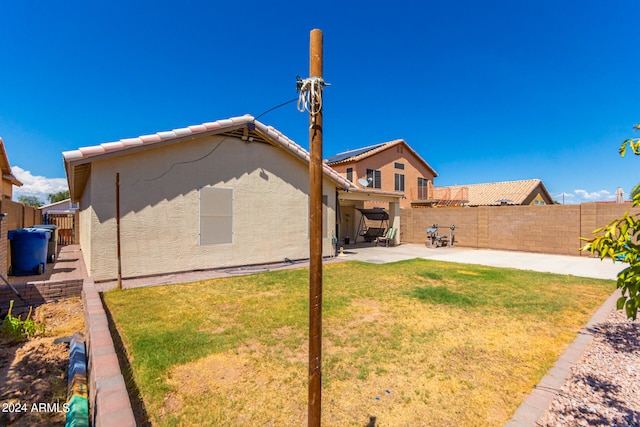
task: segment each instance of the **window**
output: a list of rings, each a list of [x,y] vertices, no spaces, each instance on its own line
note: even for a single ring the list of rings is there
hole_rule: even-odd
[[[200,208],[199,217],[200,222],[199,239],[199,245],[205,245],[231,243],[233,242],[233,189],[226,188],[204,187],[199,192],[199,200]]]
[[[405,168],[405,167],[404,163],[396,162],[394,162],[394,167],[395,169],[404,170]]]
[[[405,192],[405,175],[396,173],[394,179],[394,187],[395,191]]]
[[[370,188],[381,189],[381,170],[367,169],[366,172],[366,176],[369,183],[368,183],[367,187]]]
[[[428,199],[428,182],[429,182],[427,178],[418,177],[418,183],[417,181],[418,187],[418,199],[420,200],[424,200]]]
[[[346,169],[346,178],[351,182],[353,182],[353,169],[354,168],[350,167]]]

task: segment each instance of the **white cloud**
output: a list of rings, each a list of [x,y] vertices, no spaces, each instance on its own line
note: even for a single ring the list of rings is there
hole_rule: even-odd
[[[608,201],[615,200],[615,195],[610,192],[606,190],[602,190],[594,192],[590,192],[580,189],[574,190],[574,192],[581,201],[591,202],[600,201]]]
[[[561,203],[570,204],[576,204],[590,202],[615,201],[615,194],[607,190],[602,190],[591,192],[581,189],[576,189],[569,193],[565,192],[553,195],[553,199]]]
[[[13,193],[13,200],[17,200],[20,195],[35,196],[41,201],[46,204],[49,200],[47,196],[50,194],[68,190],[68,186],[66,178],[49,178],[42,176],[33,175],[30,171],[25,170],[18,166],[12,166],[11,169],[16,178],[22,182],[23,186],[20,187],[14,186]]]

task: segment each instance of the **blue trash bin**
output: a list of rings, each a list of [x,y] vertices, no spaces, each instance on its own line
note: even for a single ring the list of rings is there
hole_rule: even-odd
[[[48,244],[51,234],[50,230],[31,228],[25,228],[21,229],[8,231],[8,238],[11,242],[11,265],[9,275],[24,275],[43,274],[46,270]]]

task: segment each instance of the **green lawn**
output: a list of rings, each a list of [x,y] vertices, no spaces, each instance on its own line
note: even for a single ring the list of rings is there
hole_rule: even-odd
[[[374,416],[380,426],[502,426],[615,287],[616,282],[417,259],[382,265],[354,262],[335,263],[324,266],[323,337],[323,426],[364,426]],[[127,350],[133,376],[153,425],[299,426],[306,423],[307,399],[308,269],[278,271],[179,285],[109,292],[103,295]]]

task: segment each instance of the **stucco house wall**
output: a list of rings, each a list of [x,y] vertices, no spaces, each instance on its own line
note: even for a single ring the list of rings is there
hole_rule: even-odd
[[[134,277],[174,272],[262,263],[309,257],[308,202],[309,184],[308,165],[276,146],[260,142],[245,142],[235,137],[215,135],[129,154],[95,161],[91,165],[91,175],[81,198],[80,208],[81,234],[80,238],[86,265],[95,281],[115,279],[117,272],[116,228],[116,172],[120,178],[120,212],[122,277]],[[200,208],[199,189],[209,186],[233,190],[232,243],[200,244]],[[323,192],[326,197],[323,255],[328,256],[332,253],[331,234],[335,227],[336,184],[325,178]]]
[[[83,257],[87,271],[91,276],[92,268],[92,231],[92,226],[93,210],[90,203],[92,196],[91,190],[92,186],[92,180],[90,175],[87,184],[79,202],[79,207],[78,220],[80,223],[79,241]],[[115,241],[115,234],[110,237],[109,241]],[[115,203],[113,208],[115,213]]]

